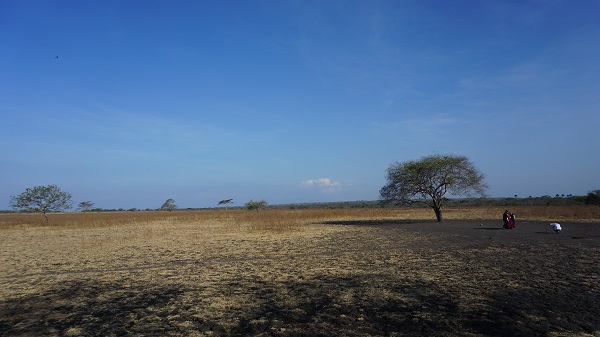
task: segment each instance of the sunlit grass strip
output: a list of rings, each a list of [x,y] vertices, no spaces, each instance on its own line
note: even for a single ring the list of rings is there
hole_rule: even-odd
[[[160,222],[166,224],[173,223],[226,224],[230,230],[263,231],[282,232],[300,230],[308,224],[336,221],[385,220],[396,220],[425,221],[436,220],[432,210],[428,208],[407,208],[326,209],[309,209],[299,210],[269,209],[257,211],[237,210],[186,210],[170,212],[158,211],[65,213],[49,213],[50,227],[85,228],[97,228],[133,224],[144,224]],[[600,217],[600,208],[596,206],[516,206],[507,208],[516,215],[518,220],[541,221],[598,221]],[[443,216],[445,220],[501,220],[501,215],[507,207],[465,207],[444,209]],[[0,228],[39,226],[46,226],[44,217],[40,214],[10,213],[0,215]]]

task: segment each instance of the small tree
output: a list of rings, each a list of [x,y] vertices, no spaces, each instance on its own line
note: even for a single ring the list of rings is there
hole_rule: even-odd
[[[175,199],[169,198],[163,204],[160,209],[163,210],[169,211],[170,212],[175,209],[177,208],[177,207],[174,200]]]
[[[83,212],[89,212],[92,208],[94,205],[94,203],[90,201],[83,201],[78,204],[78,209],[82,211]]]
[[[58,212],[63,211],[72,207],[72,197],[70,193],[61,191],[61,189],[56,185],[50,185],[46,186],[36,186],[32,188],[28,188],[22,193],[17,196],[11,196],[10,205],[13,209],[30,212],[42,212],[46,220],[46,224],[49,224],[49,220],[47,214],[49,212]]]
[[[233,199],[227,199],[219,201],[218,205],[225,205],[225,209],[227,210],[227,205],[231,204],[233,203]]]
[[[256,201],[251,200],[245,204],[245,207],[249,210],[255,210],[258,212],[259,209],[263,209],[267,207],[268,203],[264,200],[258,201]]]
[[[487,187],[483,181],[484,177],[466,157],[450,155],[432,155],[423,157],[419,160],[393,164],[387,170],[387,184],[380,191],[381,198],[385,201],[393,201],[403,204],[409,204],[417,202],[424,203],[433,209],[438,222],[443,221],[442,210],[445,203],[445,195],[448,193],[455,196],[469,196],[474,194],[483,195]]]

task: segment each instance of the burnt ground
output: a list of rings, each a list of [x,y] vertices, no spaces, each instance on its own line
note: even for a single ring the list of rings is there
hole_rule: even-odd
[[[515,230],[503,230],[497,221],[452,221],[440,223],[413,221],[335,221],[325,225],[341,227],[334,235],[314,236],[309,247],[291,243],[274,248],[265,246],[266,255],[256,256],[249,247],[248,254],[205,259],[199,258],[125,268],[80,270],[9,277],[11,282],[45,283],[40,292],[0,298],[0,336],[56,335],[61,336],[461,336],[600,336],[600,224],[562,222],[563,232],[555,235],[546,222],[518,222]]]
[[[415,242],[414,248],[470,247],[485,246],[492,244],[544,244],[578,246],[600,246],[600,223],[565,222],[560,220],[563,231],[558,234],[554,233],[548,222],[534,221],[518,221],[515,229],[509,230],[502,229],[502,221],[478,220],[451,220],[440,223],[428,221],[406,221],[402,222],[391,220],[380,220],[378,221],[333,221],[328,224],[341,225],[356,225],[388,230],[389,235],[393,236],[401,230],[410,235],[424,236],[428,239]],[[581,240],[581,242],[573,241],[574,240]]]

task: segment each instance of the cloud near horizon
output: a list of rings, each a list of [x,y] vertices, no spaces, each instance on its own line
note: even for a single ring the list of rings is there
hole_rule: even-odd
[[[339,182],[335,182],[328,178],[319,178],[317,179],[309,179],[302,182],[301,185],[308,188],[318,188],[325,191],[330,192],[332,192],[340,189],[341,188],[341,184]]]

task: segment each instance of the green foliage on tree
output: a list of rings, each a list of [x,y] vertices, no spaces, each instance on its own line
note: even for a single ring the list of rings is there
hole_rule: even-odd
[[[233,199],[227,199],[219,201],[218,205],[225,205],[225,208],[227,211],[228,205],[233,203]]]
[[[392,164],[387,170],[387,184],[380,189],[380,195],[383,201],[390,202],[397,202],[401,204],[424,203],[433,209],[438,222],[443,221],[442,210],[446,202],[446,194],[454,196],[468,196],[479,195],[484,196],[487,186],[484,182],[484,177],[465,156],[441,155],[436,154],[424,157],[418,160]]]
[[[93,202],[89,201],[84,201],[79,203],[77,208],[81,211],[84,212],[88,212],[93,208],[94,204]]]
[[[47,214],[49,212],[58,212],[63,211],[72,207],[72,197],[70,193],[62,191],[57,185],[49,185],[47,186],[36,186],[32,188],[28,188],[22,193],[16,196],[11,196],[10,205],[13,209],[22,211],[33,212],[41,212],[44,216],[48,225],[49,221]]]
[[[585,204],[600,205],[600,190],[589,191],[585,198]]]
[[[268,203],[264,200],[256,201],[251,200],[245,204],[245,207],[249,210],[254,210],[258,211],[259,209],[263,209],[267,207]]]
[[[176,209],[177,209],[177,207],[175,203],[175,200],[171,198],[168,198],[163,204],[160,209],[163,210],[169,211],[170,212]]]

